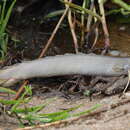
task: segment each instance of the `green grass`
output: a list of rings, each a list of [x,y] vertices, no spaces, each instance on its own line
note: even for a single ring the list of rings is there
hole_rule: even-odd
[[[9,7],[7,9],[7,0],[2,0],[4,1],[0,2],[0,55],[1,53],[0,58],[3,59],[4,59],[7,53],[7,48],[8,38],[8,34],[6,32],[7,25],[12,12],[12,10],[16,2],[16,0],[13,0]]]
[[[32,91],[30,86],[25,86],[25,90],[24,92],[18,100],[9,100],[1,99],[0,102],[3,105],[4,109],[3,113],[8,115],[12,117],[17,119],[19,122],[19,126],[25,127],[24,126],[24,122],[25,122],[29,125],[35,125],[41,123],[48,123],[57,121],[62,120],[64,120],[68,118],[73,117],[84,115],[94,111],[95,110],[100,107],[100,104],[97,104],[91,108],[87,109],[87,110],[76,113],[74,113],[74,111],[83,106],[83,104],[77,105],[79,106],[72,107],[68,109],[62,110],[57,112],[47,113],[41,113],[41,109],[42,111],[46,106],[50,104],[50,102],[56,101],[56,99],[48,99],[46,102],[46,103],[30,107],[28,104],[29,104],[32,98]],[[5,92],[9,94],[14,94],[16,93],[12,90],[4,89],[0,87],[0,92]],[[73,111],[73,114],[72,112]]]

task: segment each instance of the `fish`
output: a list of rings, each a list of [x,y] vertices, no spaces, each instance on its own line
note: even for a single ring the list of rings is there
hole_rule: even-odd
[[[130,57],[116,57],[97,55],[82,54],[84,53],[80,54],[69,54],[53,56],[47,56],[47,57],[34,60],[16,64],[8,67],[5,69],[0,70],[0,84],[2,84],[2,86],[10,86],[20,81],[21,80],[33,78],[38,77],[51,77],[56,76],[73,75],[78,74],[83,75],[87,75],[109,76],[120,76],[126,74],[130,68]]]

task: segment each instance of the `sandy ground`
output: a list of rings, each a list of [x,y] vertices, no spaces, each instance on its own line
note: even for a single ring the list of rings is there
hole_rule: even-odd
[[[74,99],[68,99],[70,100],[58,96],[55,101],[50,103],[43,111],[44,113],[47,112],[55,112],[65,108],[68,108],[76,106],[80,104],[83,104],[83,106],[76,110],[75,113],[78,112],[86,110],[98,103],[99,104],[102,106],[95,111],[94,110],[91,114],[84,116],[67,119],[66,121],[62,121],[45,125],[38,126],[38,128],[34,127],[18,128],[18,124],[13,120],[15,119],[7,119],[5,120],[2,116],[0,119],[0,124],[1,130],[14,130],[12,129],[25,130],[33,129],[38,130],[70,130],[130,130],[130,97],[128,96],[124,98],[119,98],[118,94],[114,96],[106,97],[97,97],[92,99],[94,100],[90,101],[87,97],[85,99],[85,97],[81,99],[76,98]],[[34,96],[30,105],[34,105],[44,103],[46,99],[43,97],[38,97]]]

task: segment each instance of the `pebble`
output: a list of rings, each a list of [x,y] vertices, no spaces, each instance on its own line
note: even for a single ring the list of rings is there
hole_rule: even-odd
[[[116,56],[123,57],[127,57],[129,55],[125,52],[123,52],[116,50],[111,50],[107,53],[111,56]]]

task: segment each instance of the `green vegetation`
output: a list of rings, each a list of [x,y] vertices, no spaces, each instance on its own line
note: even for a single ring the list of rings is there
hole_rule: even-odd
[[[104,0],[97,0],[97,4],[94,0],[83,0],[83,1],[82,5],[79,5],[72,2],[68,0],[60,0],[65,6],[66,8],[60,20],[59,21],[63,20],[65,15],[69,16],[68,17],[68,21],[70,28],[74,44],[76,54],[77,53],[78,53],[80,47],[81,47],[81,49],[88,39],[87,39],[91,33],[92,32],[96,33],[95,34],[95,37],[92,44],[91,42],[91,47],[88,47],[89,45],[85,45],[92,50],[94,46],[95,46],[99,37],[98,25],[100,25],[97,23],[101,23],[104,36],[105,50],[107,50],[110,46],[109,32],[107,27],[106,16],[108,15],[115,14],[119,13],[123,15],[129,15],[130,13],[130,5],[125,2],[121,0],[110,0],[112,1]],[[61,14],[62,11],[57,11],[47,15],[45,18],[49,18]],[[108,12],[108,9],[107,11],[104,5],[109,3],[113,6],[113,3],[119,6],[116,7],[111,7]],[[48,41],[47,46],[44,52],[47,50],[51,40],[53,39],[54,35],[54,33],[52,33],[52,35],[50,39]],[[56,32],[56,31],[60,23],[58,23],[55,29],[56,29],[54,32]],[[77,30],[79,30],[78,32],[77,34]],[[126,23],[127,19],[125,22]],[[68,7],[68,11],[67,9]],[[77,27],[76,25],[77,23]]]
[[[0,102],[3,106],[4,108],[3,112],[5,115],[5,113],[10,116],[17,119],[19,121],[20,125],[20,126],[24,127],[25,120],[28,125],[35,125],[41,123],[47,123],[56,121],[61,120],[68,119],[66,118],[80,116],[86,114],[88,114],[93,111],[100,107],[100,105],[98,104],[87,110],[82,112],[77,113],[73,113],[73,115],[71,112],[77,109],[83,105],[79,105],[75,107],[74,107],[64,110],[52,113],[41,113],[40,111],[46,107],[51,102],[57,100],[55,99],[49,99],[45,104],[41,104],[36,106],[31,106],[31,108],[28,104],[31,102],[32,96],[32,91],[30,86],[25,86],[25,90],[24,92],[18,100],[7,100],[1,99]],[[0,90],[0,92],[5,92],[9,94],[15,94],[15,91],[14,91],[10,89],[5,89],[1,87]]]
[[[107,30],[107,26],[105,20],[105,16],[107,15],[120,13],[124,15],[126,15],[130,14],[130,5],[125,2],[122,0],[110,0],[112,1],[104,0],[96,0],[98,1],[98,5],[95,5],[94,0],[83,0],[83,2],[81,6],[68,1],[69,0],[59,0],[66,5],[65,6],[66,8],[69,4],[69,11],[71,11],[72,12],[68,15],[68,19],[70,26],[70,28],[73,33],[72,34],[73,40],[74,38],[75,49],[79,50],[78,49],[78,46],[76,49],[77,43],[77,38],[80,36],[76,36],[75,31],[76,29],[72,27],[73,25],[72,18],[73,20],[73,14],[75,15],[76,13],[81,15],[80,18],[80,25],[77,26],[80,26],[81,33],[80,38],[81,41],[78,43],[84,43],[85,36],[86,32],[83,30],[85,30],[89,31],[91,27],[90,26],[95,24],[98,20],[99,21],[101,22],[104,33],[104,36],[109,37],[108,31]],[[7,45],[9,41],[8,40],[8,33],[6,32],[6,28],[14,6],[16,2],[16,0],[9,1],[5,0],[4,0],[0,2],[0,58],[3,59],[6,57],[7,53]],[[105,10],[104,5],[106,2],[110,2],[115,4],[119,6],[118,7],[113,9],[112,7],[109,11],[107,11]],[[65,11],[63,10],[57,10],[59,11],[52,12],[44,17],[46,20],[46,18],[50,18],[55,16],[60,15]],[[97,37],[98,39],[98,33],[96,39],[95,37],[95,41],[94,45],[96,42]],[[99,8],[97,11],[97,6],[99,6]],[[127,23],[127,19],[126,18],[125,23]],[[108,39],[106,39],[104,40],[108,41]],[[15,41],[14,41],[15,43],[17,42]],[[76,19],[77,21],[77,18]],[[78,19],[79,21],[79,18]]]
[[[1,55],[0,58],[3,59],[4,59],[7,53],[7,48],[8,38],[8,34],[6,33],[6,29],[9,19],[11,15],[11,13],[15,3],[16,3],[16,0],[13,0],[13,1],[7,9],[7,0],[2,0],[4,1],[0,2],[0,51]]]
[[[122,0],[111,0],[111,3],[118,5],[115,9],[111,8],[109,11],[105,10],[104,4],[105,4],[110,1],[106,0],[97,0],[98,4],[96,3],[95,5],[94,0],[83,0],[83,1],[82,5],[78,5],[68,1],[69,0],[59,0],[65,5],[66,9],[61,10],[53,12],[52,12],[44,17],[45,19],[57,16],[64,14],[61,20],[53,34],[53,36],[49,39],[44,51],[45,53],[48,48],[53,38],[56,33],[57,29],[60,25],[62,20],[64,19],[65,15],[67,15],[68,19],[68,24],[69,22],[71,33],[72,31],[72,36],[74,40],[75,48],[75,50],[78,50],[77,44],[81,43],[82,46],[85,40],[86,32],[87,34],[91,31],[94,31],[90,28],[95,27],[94,29],[97,31],[94,43],[93,43],[92,47],[94,46],[97,40],[98,36],[98,22],[102,23],[102,28],[104,32],[104,37],[105,39],[108,43],[109,45],[109,40],[106,38],[109,38],[109,34],[107,28],[106,19],[105,19],[107,15],[109,15],[114,14],[114,15],[119,13],[124,16],[125,15],[129,16],[130,12],[130,5],[125,2]],[[20,126],[24,127],[24,122],[25,122],[29,125],[35,125],[41,123],[47,123],[66,119],[71,117],[80,116],[86,114],[88,114],[101,106],[98,104],[87,110],[78,113],[74,113],[75,110],[82,106],[82,105],[77,106],[64,110],[52,113],[41,113],[41,109],[42,110],[53,101],[57,99],[49,99],[46,104],[42,104],[35,106],[31,106],[27,105],[31,102],[32,96],[32,91],[30,86],[25,86],[25,90],[22,94],[20,98],[17,100],[12,100],[0,99],[0,103],[2,104],[3,108],[3,113],[8,115],[18,120],[20,125]],[[11,16],[12,10],[16,2],[16,0],[12,0],[11,2],[8,0],[4,0],[0,2],[0,59],[5,59],[7,54],[8,37],[8,33],[6,31],[10,16]],[[7,93],[13,95],[17,94],[16,93],[16,92],[10,89],[0,87],[0,92],[3,93]],[[11,36],[11,39],[15,44],[20,41],[14,38],[16,37]],[[92,96],[90,91],[86,91],[85,90],[84,95],[88,96]],[[123,22],[130,22],[130,17],[129,19],[125,16],[125,20],[123,16]],[[80,30],[80,36],[77,36],[77,32],[75,31]],[[80,42],[78,41],[80,38]],[[39,56],[42,57],[43,55]],[[79,28],[81,29],[76,29]],[[73,115],[72,113],[73,110]]]

